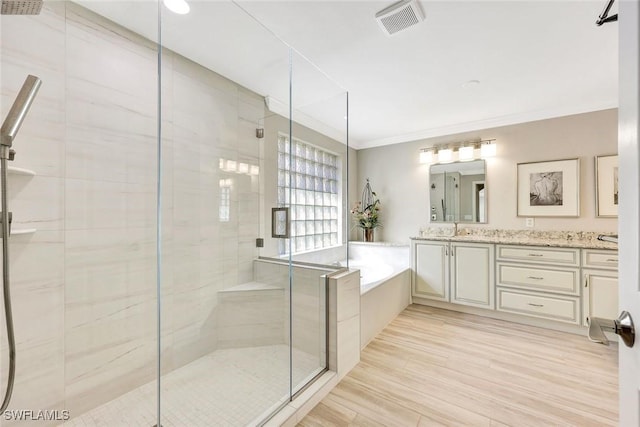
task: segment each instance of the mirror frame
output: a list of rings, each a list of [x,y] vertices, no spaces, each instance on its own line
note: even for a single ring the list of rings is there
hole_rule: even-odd
[[[428,204],[429,208],[429,217],[431,223],[457,223],[480,224],[484,224],[488,223],[488,198],[487,167],[485,159],[476,159],[472,161],[462,161],[447,163],[439,163],[431,164],[429,168],[429,200]],[[479,166],[481,165],[484,171],[484,197],[485,201],[484,208],[484,221],[465,220],[460,218],[447,221],[444,217],[441,221],[433,218],[437,218],[436,207],[431,200],[433,190],[435,189],[433,179],[435,167],[443,170],[441,172],[436,170],[435,174],[454,172],[458,172],[471,169],[474,165]],[[446,205],[446,189],[442,203]],[[475,197],[472,201],[472,205],[475,205]],[[459,212],[457,216],[459,217]]]

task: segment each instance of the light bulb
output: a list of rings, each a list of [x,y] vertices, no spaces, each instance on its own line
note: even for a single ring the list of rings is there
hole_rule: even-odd
[[[459,160],[462,161],[466,161],[473,160],[474,158],[474,147],[472,146],[463,146],[459,148],[458,152]]]
[[[177,14],[181,14],[181,15],[189,13],[190,7],[188,3],[184,0],[163,0],[164,5],[171,11]]]
[[[495,156],[497,151],[497,147],[496,143],[492,142],[488,142],[490,143],[485,143],[481,145],[481,157],[484,158],[491,157]]]
[[[437,154],[438,156],[438,162],[443,163],[451,162],[453,159],[453,150],[449,148],[444,148],[446,149],[440,149]]]
[[[433,150],[422,150],[420,153],[419,158],[419,162],[423,164],[433,163]]]

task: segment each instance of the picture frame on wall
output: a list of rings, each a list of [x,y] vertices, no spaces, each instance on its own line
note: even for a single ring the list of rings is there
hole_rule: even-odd
[[[529,217],[539,216],[560,217],[578,217],[580,208],[580,164],[579,159],[569,159],[539,162],[517,163],[517,215]]]
[[[595,163],[596,197],[596,217],[618,217],[618,155],[604,155],[595,157]]]

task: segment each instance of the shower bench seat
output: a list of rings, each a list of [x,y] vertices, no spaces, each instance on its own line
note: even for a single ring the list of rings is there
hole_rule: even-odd
[[[285,327],[287,319],[285,307],[285,293],[283,287],[252,281],[218,291],[218,303],[216,320],[217,330],[217,348],[226,348],[250,347],[281,344],[285,342]]]

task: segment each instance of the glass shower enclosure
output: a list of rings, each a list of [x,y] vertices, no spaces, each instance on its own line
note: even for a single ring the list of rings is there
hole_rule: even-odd
[[[43,85],[14,145],[17,155],[10,165],[7,193],[13,218],[10,246],[11,286],[17,349],[15,384],[3,425],[188,425],[262,425],[328,368],[328,304],[326,279],[347,256],[348,113],[346,91],[282,39],[275,30],[285,24],[272,9],[288,7],[284,3],[229,1],[189,1],[190,13],[178,16],[157,1],[45,1],[39,14],[0,16],[0,112],[3,119],[27,74],[40,76]],[[6,331],[2,328],[0,370],[3,390],[8,381]]]

